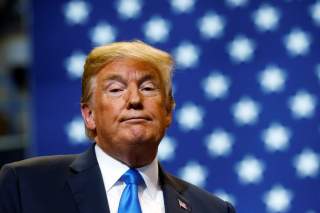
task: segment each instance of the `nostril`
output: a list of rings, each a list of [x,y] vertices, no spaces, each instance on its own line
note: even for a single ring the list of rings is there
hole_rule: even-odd
[[[128,109],[142,109],[143,107],[142,102],[142,98],[140,93],[138,89],[131,89],[130,92],[128,102]]]
[[[128,105],[128,109],[135,109],[136,110],[143,109],[143,106],[141,102],[130,102]]]

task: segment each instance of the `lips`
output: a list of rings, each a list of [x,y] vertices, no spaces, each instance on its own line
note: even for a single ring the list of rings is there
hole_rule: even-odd
[[[151,121],[151,118],[148,116],[126,116],[122,118],[121,117],[120,122],[124,122],[126,121],[131,122],[132,120],[132,122],[147,121]]]

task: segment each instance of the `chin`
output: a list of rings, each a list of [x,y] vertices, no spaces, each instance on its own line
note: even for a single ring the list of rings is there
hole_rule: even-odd
[[[149,138],[151,137],[139,136],[136,136],[132,137],[128,137],[124,138],[124,140],[123,141],[128,144],[135,144],[139,145],[140,143],[140,145],[148,143],[153,143],[153,139]]]
[[[136,141],[143,141],[149,138],[150,136],[150,134],[145,127],[141,126],[136,126],[138,127],[130,127],[126,129],[125,135],[127,139],[127,140]]]
[[[133,132],[128,132],[130,133],[126,134],[122,141],[128,144],[136,144],[140,145],[145,144],[157,144],[159,143],[156,136],[148,134],[142,133],[141,134],[137,132],[131,133]]]

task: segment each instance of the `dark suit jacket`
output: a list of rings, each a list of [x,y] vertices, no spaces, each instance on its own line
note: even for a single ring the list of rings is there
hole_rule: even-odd
[[[0,172],[0,213],[108,213],[109,209],[101,173],[97,162],[93,144],[86,152],[79,155],[70,155],[43,157],[34,158],[5,165]],[[192,185],[166,173],[160,167],[160,181],[163,191],[166,213],[184,213],[188,212],[201,213],[231,213],[235,212],[232,206],[228,203]]]

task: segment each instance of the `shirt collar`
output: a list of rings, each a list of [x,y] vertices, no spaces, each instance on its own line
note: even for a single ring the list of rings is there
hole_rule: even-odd
[[[160,189],[159,180],[158,182],[159,176],[158,161],[156,157],[151,163],[143,167],[137,169],[142,176],[146,185],[147,192],[150,196],[151,198],[155,198],[156,195],[158,190]]]
[[[106,192],[108,192],[117,182],[120,178],[129,168],[128,166],[117,160],[106,153],[96,144],[95,147],[95,151],[98,163],[102,174]]]
[[[120,178],[129,168],[128,166],[117,160],[106,153],[96,144],[95,151],[97,159],[103,178],[105,189],[107,192],[117,183]],[[155,197],[157,192],[160,188],[159,181],[159,174],[158,161],[156,157],[151,163],[143,167],[137,168],[143,179],[145,183],[147,192],[151,198]]]

